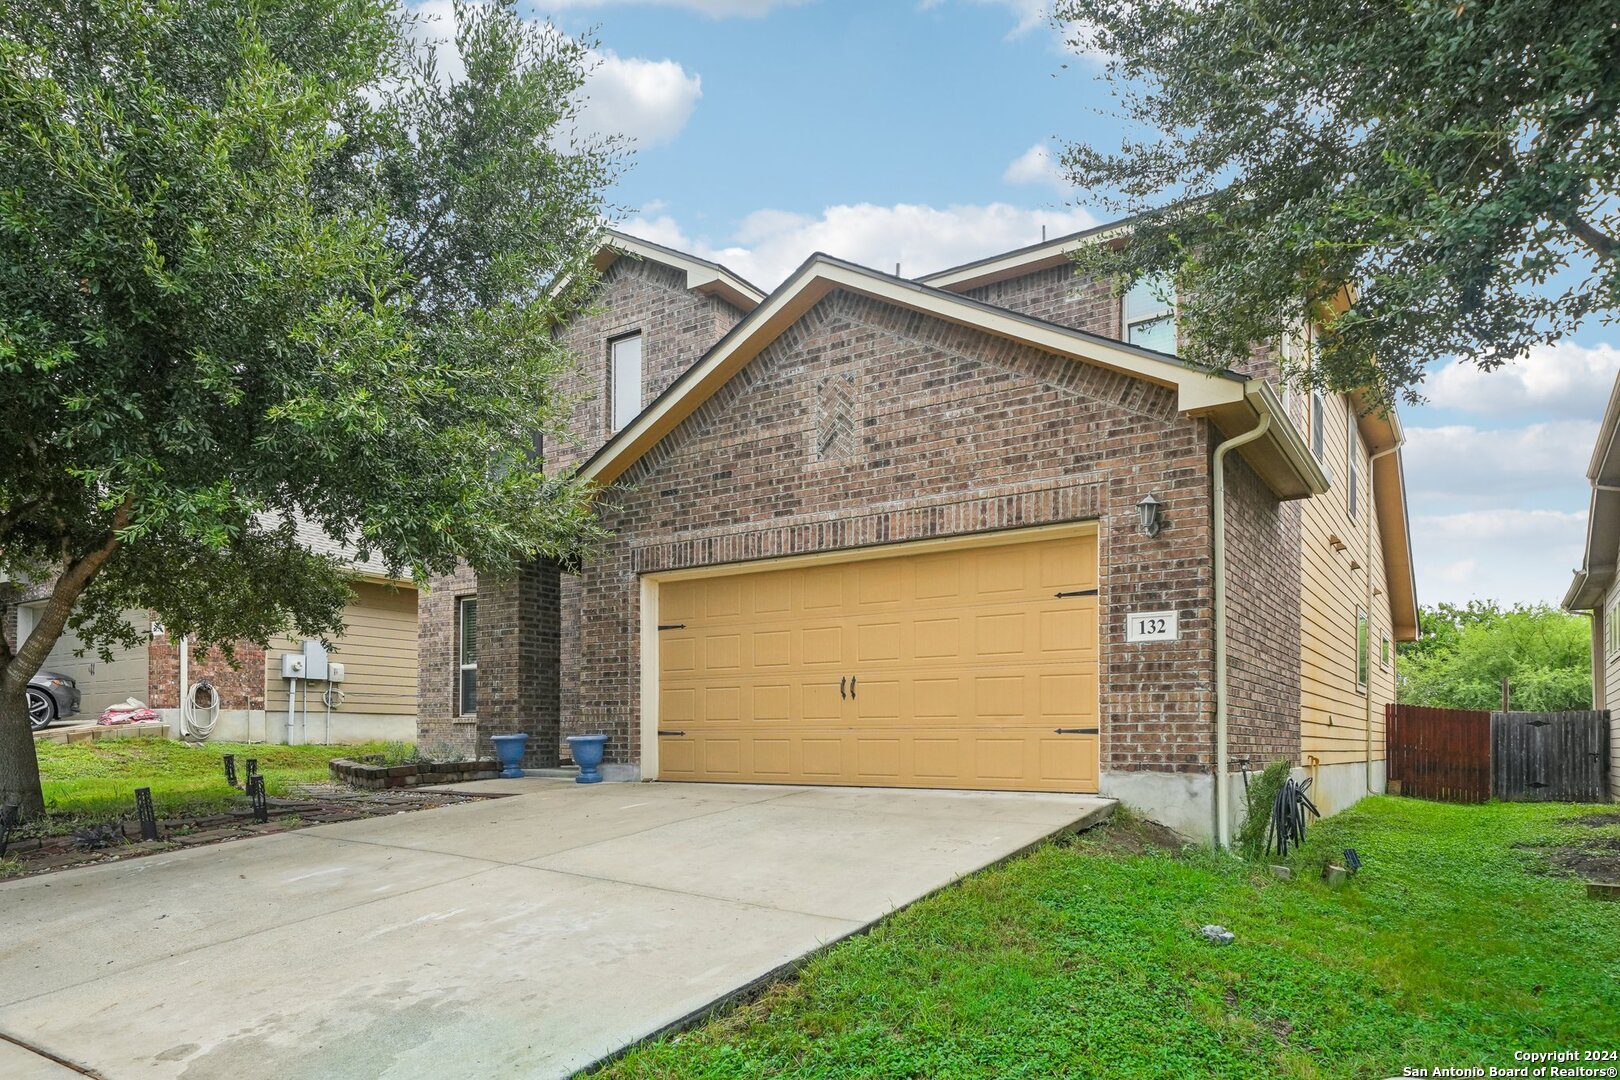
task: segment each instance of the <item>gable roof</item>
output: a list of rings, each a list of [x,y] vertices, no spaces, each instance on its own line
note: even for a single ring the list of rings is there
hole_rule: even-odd
[[[1564,608],[1575,611],[1596,610],[1614,582],[1620,553],[1620,378],[1617,378],[1604,412],[1586,474],[1591,488],[1583,564],[1575,573],[1563,602]]]
[[[917,281],[930,286],[960,292],[1056,267],[1072,261],[1074,252],[1084,247],[1124,237],[1130,230],[1132,219],[1123,219],[1025,247],[1001,253],[919,277]]]
[[[1251,430],[1263,414],[1273,417],[1267,435],[1239,450],[1278,497],[1291,500],[1326,491],[1329,483],[1269,384],[1230,372],[1211,373],[1162,353],[1046,321],[816,253],[634,419],[579,468],[581,478],[600,484],[611,483],[825,296],[840,289],[1174,389],[1180,411],[1207,417],[1227,436]]]
[[[765,292],[718,263],[703,259],[608,228],[606,241],[598,251],[593,261],[598,272],[603,272],[621,257],[626,256],[656,262],[686,272],[686,288],[706,295],[716,295],[745,312],[752,311],[765,297]]]

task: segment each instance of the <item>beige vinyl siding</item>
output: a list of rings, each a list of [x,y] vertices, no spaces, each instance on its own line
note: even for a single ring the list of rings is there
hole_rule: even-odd
[[[1351,478],[1349,427],[1355,417],[1342,396],[1329,395],[1324,403],[1324,456],[1334,484],[1328,493],[1305,501],[1302,518],[1302,549],[1301,764],[1338,764],[1366,760],[1367,700],[1372,703],[1373,759],[1384,758],[1384,706],[1395,698],[1395,665],[1392,624],[1382,548],[1370,487],[1371,467],[1364,441],[1357,440],[1357,514],[1352,520],[1345,486]],[[1364,692],[1357,684],[1357,620],[1359,611],[1366,611],[1369,619],[1369,680]],[[1308,421],[1309,394],[1291,394],[1289,404],[1297,424]],[[1389,667],[1381,663],[1381,642],[1391,638]],[[1369,605],[1368,576],[1375,590]],[[1344,550],[1337,550],[1331,538],[1340,539]]]
[[[368,584],[355,586],[356,598],[344,611],[345,633],[331,643],[330,659],[345,665],[342,705],[334,709],[334,714],[415,715],[417,706],[417,594],[413,588]],[[282,654],[302,650],[301,640],[273,638],[266,656],[266,708],[272,714],[287,712],[289,683],[281,677]],[[318,695],[326,686],[319,682],[309,687],[308,708],[312,714],[325,712]]]

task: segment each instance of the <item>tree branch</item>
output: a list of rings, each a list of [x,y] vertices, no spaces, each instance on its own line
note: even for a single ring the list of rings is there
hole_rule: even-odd
[[[1564,217],[1563,221],[1573,234],[1601,258],[1613,261],[1620,256],[1620,242],[1604,233],[1582,218],[1572,213]]]
[[[115,512],[111,526],[102,545],[83,555],[65,563],[38,621],[26,642],[21,642],[3,669],[6,689],[20,692],[21,686],[38,671],[64,629],[75,604],[96,575],[122,544],[118,533],[129,524],[135,500],[131,493]]]

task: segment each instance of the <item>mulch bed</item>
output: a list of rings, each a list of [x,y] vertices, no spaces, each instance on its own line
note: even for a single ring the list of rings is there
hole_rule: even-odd
[[[229,811],[159,820],[157,841],[141,841],[139,821],[133,820],[111,823],[112,842],[106,846],[86,848],[72,832],[32,836],[27,826],[13,833],[5,857],[21,862],[23,869],[2,879],[7,880],[73,867],[109,862],[325,824],[429,809],[496,796],[408,790],[359,791],[342,785],[306,785],[296,796],[268,799],[269,822],[256,823],[248,802]]]

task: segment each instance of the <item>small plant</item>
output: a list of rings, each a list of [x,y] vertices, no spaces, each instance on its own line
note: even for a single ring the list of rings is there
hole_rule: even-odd
[[[20,859],[7,857],[9,858],[0,858],[0,880],[20,875],[26,872],[27,867]]]
[[[414,743],[403,741],[391,741],[384,744],[381,755],[372,755],[383,759],[379,762],[391,767],[412,764],[418,764],[428,760],[419,751]]]
[[[1278,759],[1270,764],[1258,777],[1251,778],[1247,788],[1245,816],[1236,836],[1236,850],[1246,859],[1258,861],[1264,857],[1266,845],[1266,831],[1272,808],[1278,792],[1289,777],[1292,766],[1286,759]]]

